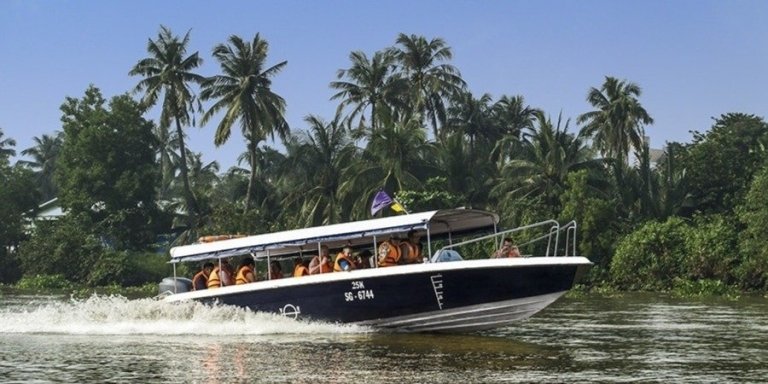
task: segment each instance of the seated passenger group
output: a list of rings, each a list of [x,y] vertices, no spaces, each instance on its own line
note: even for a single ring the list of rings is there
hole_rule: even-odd
[[[422,251],[420,241],[420,235],[414,231],[410,231],[406,240],[402,241],[399,237],[394,236],[380,244],[377,251],[378,261],[378,266],[384,267],[407,264],[415,264],[423,262],[422,255]]]
[[[221,259],[219,263],[206,262],[198,273],[193,278],[192,290],[199,290],[217,288],[224,286],[243,284],[256,281],[255,268],[255,261],[251,258],[246,258],[240,264],[236,273],[234,273],[227,259]]]
[[[301,257],[294,258],[293,276],[298,277],[324,273],[348,271],[359,269],[370,268],[372,257],[369,261],[372,252],[365,250],[356,255],[353,255],[351,246],[345,246],[336,256],[334,260],[330,258],[328,245],[321,245],[320,254],[313,257],[307,266]],[[240,264],[235,274],[227,259],[221,259],[220,263],[206,262],[198,273],[193,277],[193,290],[217,288],[224,286],[244,284],[257,281],[254,258],[246,257]],[[419,234],[414,231],[410,231],[406,240],[401,241],[399,237],[393,236],[379,244],[377,252],[377,263],[378,267],[384,267],[408,264],[422,263],[422,253]],[[284,277],[279,262],[271,261],[268,275],[270,280]]]

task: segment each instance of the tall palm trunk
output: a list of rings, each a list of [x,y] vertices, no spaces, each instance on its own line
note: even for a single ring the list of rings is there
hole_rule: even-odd
[[[199,215],[199,211],[196,199],[191,189],[188,174],[186,150],[182,128],[179,119],[175,119],[177,133],[179,137],[180,161],[181,165],[180,169],[181,173],[183,186],[188,213],[188,222],[189,228],[194,228]]]
[[[376,131],[376,101],[374,100],[372,101],[371,102],[371,131],[374,132]]]
[[[247,213],[250,209],[251,204],[251,200],[256,179],[257,161],[258,161],[256,148],[257,150],[258,141],[253,139],[249,140],[250,163],[251,169],[245,202],[244,213]]]

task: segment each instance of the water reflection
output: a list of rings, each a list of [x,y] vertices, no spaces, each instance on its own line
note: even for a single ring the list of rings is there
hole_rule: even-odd
[[[4,382],[102,382],[241,383],[250,382],[306,383],[395,382],[410,383],[481,382],[616,382],[639,381],[708,382],[758,382],[768,377],[768,305],[763,298],[746,298],[736,302],[679,300],[652,295],[629,295],[611,298],[595,296],[563,300],[532,319],[501,330],[472,335],[392,334],[328,324],[307,324],[220,308],[159,306],[152,302],[95,299],[81,302],[54,302],[36,297],[34,306],[17,297],[0,303],[0,375]]]

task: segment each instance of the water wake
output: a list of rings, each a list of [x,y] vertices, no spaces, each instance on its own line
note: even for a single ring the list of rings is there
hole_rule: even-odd
[[[194,302],[169,303],[151,299],[130,300],[121,296],[93,296],[83,300],[73,299],[62,302],[30,303],[26,306],[0,307],[0,333],[98,335],[233,335],[316,334],[366,333],[371,330],[364,327],[317,322],[297,321],[274,314],[260,313],[229,306],[209,306]]]

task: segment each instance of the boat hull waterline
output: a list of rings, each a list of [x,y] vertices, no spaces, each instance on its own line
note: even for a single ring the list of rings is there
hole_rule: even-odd
[[[256,311],[277,313],[290,318],[362,325],[407,332],[467,332],[502,327],[531,316],[555,301],[573,286],[575,279],[591,265],[588,259],[581,257],[532,257],[511,259],[469,260],[455,262],[422,264],[331,273],[294,278],[286,278],[200,291],[174,294],[166,297],[167,301],[193,300],[241,307]]]

